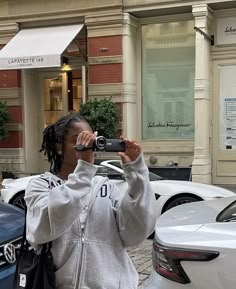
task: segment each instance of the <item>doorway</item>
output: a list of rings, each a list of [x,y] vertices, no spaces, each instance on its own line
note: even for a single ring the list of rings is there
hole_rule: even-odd
[[[213,90],[212,107],[213,125],[212,148],[212,170],[213,184],[225,185],[236,184],[236,60],[228,59],[230,60],[217,60],[213,62]]]
[[[80,108],[82,102],[83,96],[82,74],[80,70],[75,71],[55,72],[47,72],[39,73],[39,82],[40,86],[39,91],[39,99],[41,99],[41,108],[42,114],[40,126],[41,126],[41,132],[46,127],[51,124],[56,122],[61,117],[71,113],[78,112]],[[48,163],[44,157],[40,166],[42,171],[48,170]]]

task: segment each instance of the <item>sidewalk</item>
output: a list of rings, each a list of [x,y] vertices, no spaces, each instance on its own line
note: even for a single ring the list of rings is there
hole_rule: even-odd
[[[148,277],[152,269],[152,240],[148,239],[142,244],[141,245],[130,250],[128,250],[128,253],[136,269],[139,274],[139,285],[138,289],[142,289],[143,287],[143,283]]]

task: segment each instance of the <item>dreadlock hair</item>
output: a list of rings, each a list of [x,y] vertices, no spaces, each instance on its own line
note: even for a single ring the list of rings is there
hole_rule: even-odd
[[[55,174],[56,174],[60,171],[63,160],[64,143],[65,137],[67,134],[69,129],[72,125],[73,123],[78,122],[88,122],[86,119],[77,113],[73,113],[75,114],[70,114],[63,117],[62,117],[53,124],[49,125],[44,129],[43,134],[43,140],[41,146],[40,152],[44,151],[44,155],[47,156],[48,161],[50,164],[50,171]],[[62,154],[58,154],[56,147],[56,144],[61,144],[62,146]]]

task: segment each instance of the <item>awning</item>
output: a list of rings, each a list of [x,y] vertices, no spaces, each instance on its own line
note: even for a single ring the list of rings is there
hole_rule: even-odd
[[[71,25],[48,27],[24,29],[20,30],[12,40],[5,46],[0,50],[0,70],[33,68],[54,67],[61,66],[61,55],[81,30],[83,27],[82,23],[77,25]]]

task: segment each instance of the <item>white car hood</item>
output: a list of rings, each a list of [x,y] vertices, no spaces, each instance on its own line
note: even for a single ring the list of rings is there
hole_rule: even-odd
[[[25,190],[25,188],[30,180],[39,176],[40,175],[31,175],[33,176],[24,177],[16,179],[4,179],[2,183],[3,185],[13,187],[23,187]]]
[[[158,187],[162,190],[166,192],[165,194],[168,195],[172,195],[172,189],[176,194],[176,191],[191,193],[196,194],[200,196],[202,196],[203,199],[208,198],[217,197],[215,196],[222,197],[226,197],[233,196],[236,194],[235,193],[227,189],[220,187],[206,184],[193,182],[184,181],[168,180],[161,180],[156,182],[158,184],[157,189]],[[164,188],[168,186],[168,190]]]
[[[169,210],[159,217],[156,225],[159,227],[168,227],[188,225],[201,224],[215,222],[217,216],[224,208],[235,200],[236,200],[236,194],[235,196],[218,199],[207,201],[195,202],[181,205],[173,208]]]
[[[155,230],[156,234],[155,239],[164,245],[179,244],[186,244],[190,241],[192,242],[194,239],[197,243],[199,235],[195,233],[206,224],[214,224],[216,220],[217,215],[227,206],[231,203],[236,200],[236,195],[233,197],[229,197],[225,198],[199,202],[186,204],[173,208],[169,210],[159,217],[157,221]]]

